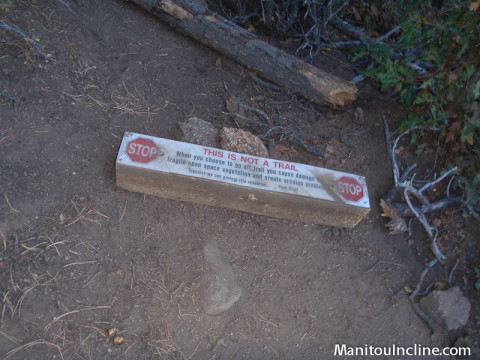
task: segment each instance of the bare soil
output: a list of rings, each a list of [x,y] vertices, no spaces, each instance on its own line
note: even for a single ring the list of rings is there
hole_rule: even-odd
[[[125,130],[172,139],[178,121],[193,115],[209,121],[216,127],[235,126],[225,110],[226,86],[237,99],[259,105],[279,100],[254,82],[246,69],[172,30],[126,1],[69,1],[70,8],[58,0],[16,1],[0,10],[0,22],[21,30],[56,62],[43,57],[22,35],[0,27],[0,282],[1,300],[0,357],[17,359],[332,359],[335,344],[384,346],[443,345],[467,345],[478,355],[480,314],[473,266],[478,265],[478,225],[455,208],[435,214],[440,223],[442,249],[450,256],[447,265],[437,267],[424,283],[442,287],[457,257],[461,261],[452,278],[473,304],[468,325],[439,339],[432,338],[429,328],[413,312],[408,297],[398,292],[407,287],[413,288],[426,264],[433,258],[425,233],[419,224],[412,224],[413,234],[388,235],[378,202],[392,186],[391,170],[385,148],[382,117],[393,120],[403,115],[395,102],[368,85],[361,86],[358,102],[346,109],[315,108],[315,113],[306,101],[294,98],[278,107],[282,115],[294,118],[319,138],[312,143],[327,154],[323,157],[313,155],[285,140],[270,147],[272,157],[366,175],[373,210],[355,229],[348,230],[275,219],[122,191],[115,186],[115,157]],[[206,242],[215,240],[233,268],[243,296],[231,309],[215,317],[201,312],[198,296]],[[333,52],[318,56],[316,66],[348,79],[356,75],[347,60]],[[434,149],[427,149],[418,162],[431,166]],[[356,106],[363,108],[365,120],[354,118]],[[402,265],[381,264],[367,272],[379,259]],[[105,330],[115,329],[117,346]],[[411,149],[406,142],[399,157]]]

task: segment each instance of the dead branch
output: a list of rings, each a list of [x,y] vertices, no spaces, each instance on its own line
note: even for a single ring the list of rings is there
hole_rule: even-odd
[[[401,176],[399,168],[396,158],[396,148],[401,138],[415,130],[435,131],[439,129],[433,127],[415,126],[405,131],[397,136],[392,145],[391,136],[386,119],[384,119],[385,132],[387,147],[393,172],[394,183],[394,187],[381,201],[380,205],[384,211],[383,215],[388,217],[392,220],[386,225],[393,233],[407,231],[406,221],[405,218],[409,217],[417,219],[423,226],[431,242],[430,246],[432,251],[438,260],[443,263],[446,259],[445,255],[441,251],[437,244],[438,229],[430,225],[425,214],[451,206],[460,204],[465,207],[470,211],[474,213],[473,209],[468,209],[467,205],[464,200],[458,197],[450,198],[447,186],[447,197],[438,201],[431,203],[425,193],[448,177],[453,175],[458,169],[455,167],[447,171],[441,176],[431,181],[426,181],[423,186],[417,188],[414,181],[415,175],[410,176],[411,171],[415,168],[416,165],[409,166]],[[399,191],[402,190],[403,198],[407,205],[405,205],[393,202]],[[420,204],[420,206],[415,206],[412,201],[411,196],[412,194]]]
[[[435,334],[439,329],[438,325],[426,314],[420,309],[419,305],[415,302],[415,298],[420,294],[420,290],[422,286],[423,281],[429,270],[433,268],[438,261],[438,259],[433,259],[422,272],[420,276],[416,286],[413,292],[409,296],[411,304],[413,309],[416,313],[430,328]]]
[[[48,54],[44,53],[40,47],[36,42],[35,40],[28,36],[22,31],[6,24],[0,24],[0,27],[7,30],[14,32],[19,35],[32,47],[37,51],[37,53],[41,55],[48,60],[52,61],[54,63],[59,63]]]
[[[66,1],[62,0],[56,0],[65,6],[70,13],[75,15],[75,13],[71,8],[69,4]]]
[[[448,284],[451,285],[452,283],[452,281],[453,275],[458,266],[460,262],[460,258],[458,258],[451,270],[448,277]]]
[[[378,265],[383,264],[391,265],[399,267],[401,267],[404,265],[395,262],[383,260],[378,260],[370,269],[365,272],[365,274],[372,272]]]
[[[0,92],[0,97],[4,97],[8,99],[8,100],[12,102],[12,104],[16,104],[14,103],[18,101],[17,100],[16,98],[4,93]]]

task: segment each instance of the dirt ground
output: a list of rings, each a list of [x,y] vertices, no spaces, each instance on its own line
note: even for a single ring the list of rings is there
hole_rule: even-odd
[[[315,156],[285,141],[271,148],[272,157],[365,175],[369,188],[372,211],[356,228],[348,230],[276,219],[122,191],[115,184],[115,158],[125,130],[172,139],[178,121],[194,115],[209,121],[216,127],[235,126],[225,110],[226,88],[242,101],[272,102],[279,100],[252,81],[249,71],[169,28],[126,1],[69,1],[69,8],[60,0],[16,1],[0,10],[0,22],[24,31],[52,61],[39,54],[22,35],[0,27],[0,281],[1,299],[0,357],[14,359],[332,359],[335,344],[389,346],[434,345],[467,345],[479,356],[480,310],[473,269],[478,263],[478,226],[458,209],[449,209],[436,214],[441,223],[441,245],[449,256],[448,264],[435,268],[425,283],[444,284],[457,257],[461,261],[452,279],[473,304],[468,324],[440,340],[432,337],[429,328],[414,313],[402,289],[415,286],[424,267],[433,257],[420,224],[412,224],[413,234],[388,235],[378,202],[393,185],[383,130],[383,115],[392,120],[401,116],[400,108],[369,85],[361,85],[358,102],[345,109],[316,108],[314,113],[305,101],[296,100],[279,105],[279,111],[307,125],[318,138],[314,145],[326,152],[326,157]],[[215,240],[233,266],[243,296],[231,309],[217,316],[208,316],[200,310],[198,294],[206,241]],[[356,74],[341,54],[327,53],[317,57],[317,66],[348,79]],[[115,345],[105,331],[113,327],[125,342]],[[364,121],[353,116],[358,105],[364,110]],[[402,266],[382,264],[367,272],[379,260],[394,262]],[[431,152],[425,151],[426,167],[431,166]]]

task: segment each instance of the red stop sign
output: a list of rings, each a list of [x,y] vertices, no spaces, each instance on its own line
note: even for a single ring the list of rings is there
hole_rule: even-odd
[[[363,198],[364,196],[363,186],[354,178],[345,176],[342,176],[337,182],[337,189],[340,195],[344,198],[349,201],[354,201],[356,202]]]
[[[136,138],[127,144],[126,152],[132,161],[137,162],[144,163],[148,163],[153,160],[157,158],[158,148],[154,141],[150,139],[144,138]]]

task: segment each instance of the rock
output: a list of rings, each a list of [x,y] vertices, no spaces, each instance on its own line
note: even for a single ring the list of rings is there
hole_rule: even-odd
[[[224,128],[220,132],[220,140],[221,148],[225,150],[237,152],[254,156],[263,157],[268,157],[269,155],[267,149],[259,138],[249,132],[240,129],[230,128]]]
[[[463,296],[458,286],[454,286],[447,290],[435,290],[419,300],[420,308],[436,322],[443,325],[448,331],[457,329],[467,323],[471,306],[469,300]]]
[[[361,107],[357,107],[355,111],[355,122],[361,125],[365,123],[365,118],[363,110]]]
[[[207,263],[207,270],[200,280],[200,299],[202,310],[208,315],[217,315],[224,312],[233,306],[242,295],[242,291],[236,282],[232,265],[224,259],[216,242],[210,241],[205,245],[204,252],[205,259]]]
[[[331,154],[335,153],[335,149],[332,145],[328,144],[327,144],[325,148],[325,152],[329,154]]]
[[[334,237],[338,237],[342,234],[341,233],[340,229],[336,228],[332,228],[332,234]]]
[[[176,140],[214,148],[218,147],[217,136],[218,138],[218,132],[216,128],[210,123],[206,121],[196,117],[192,117],[188,119],[180,122],[179,121],[177,130],[174,136]]]

